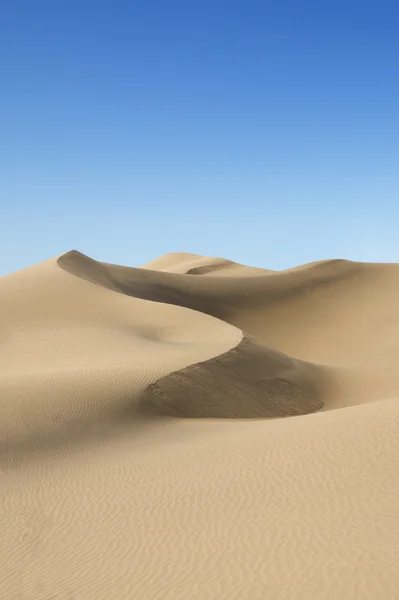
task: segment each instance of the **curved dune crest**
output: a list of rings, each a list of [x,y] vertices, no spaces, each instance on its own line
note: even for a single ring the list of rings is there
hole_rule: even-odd
[[[149,404],[158,408],[159,412],[174,416],[197,417],[245,418],[286,416],[311,412],[322,408],[323,404],[320,398],[312,395],[303,389],[303,385],[312,386],[311,378],[307,373],[302,377],[299,385],[290,380],[289,375],[296,371],[307,371],[299,363],[282,354],[267,348],[256,342],[254,338],[246,335],[239,345],[226,353],[222,353],[201,364],[196,363],[186,368],[170,374],[150,386],[142,396],[141,405]],[[156,275],[145,279],[139,269],[126,268],[100,263],[75,251],[58,258],[58,263],[61,267],[84,279],[124,294],[186,306],[190,303],[190,297],[173,288],[173,279],[168,287],[157,282]]]
[[[231,324],[257,339],[264,346],[301,361],[312,374],[306,378],[314,381],[315,395],[328,409],[386,398],[399,394],[399,374],[396,368],[397,357],[395,352],[397,333],[392,325],[397,319],[397,300],[399,296],[399,265],[358,263],[342,260],[320,261],[294,269],[253,277],[192,276],[186,274],[127,267],[97,262],[76,251],[71,251],[58,259],[59,265],[65,270],[85,280],[129,296],[189,308],[212,316]],[[164,266],[170,260],[168,255],[159,259]],[[302,379],[298,385],[302,388]]]

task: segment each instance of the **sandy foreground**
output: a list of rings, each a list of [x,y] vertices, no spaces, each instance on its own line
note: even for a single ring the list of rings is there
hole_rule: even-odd
[[[228,260],[172,253],[137,269],[101,263],[75,251],[0,278],[0,598],[7,600],[314,600],[398,600],[399,585],[399,264],[355,263],[341,260],[323,261],[279,272],[239,265]]]

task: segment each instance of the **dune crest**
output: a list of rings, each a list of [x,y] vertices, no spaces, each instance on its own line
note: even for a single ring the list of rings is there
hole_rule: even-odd
[[[320,261],[289,270],[253,277],[204,276],[194,277],[187,274],[128,267],[97,262],[76,251],[71,251],[58,259],[59,266],[78,277],[123,294],[164,304],[173,304],[207,314],[235,326],[256,339],[266,349],[300,361],[299,371],[303,372],[299,385],[304,392],[312,381],[313,394],[327,409],[392,397],[399,393],[399,373],[396,368],[396,331],[392,326],[398,313],[395,298],[399,296],[399,264],[356,263],[344,260]],[[160,259],[162,265],[169,264],[172,257],[167,256]],[[265,371],[269,367],[265,358]]]

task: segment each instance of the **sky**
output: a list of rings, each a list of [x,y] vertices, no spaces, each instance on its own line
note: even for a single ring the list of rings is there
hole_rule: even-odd
[[[167,252],[187,252],[227,258],[241,263],[273,269],[283,269],[315,260],[335,258],[370,261],[399,262],[399,4],[394,1],[208,0],[94,0],[16,0],[0,3],[0,276],[75,249],[103,261],[137,267]]]

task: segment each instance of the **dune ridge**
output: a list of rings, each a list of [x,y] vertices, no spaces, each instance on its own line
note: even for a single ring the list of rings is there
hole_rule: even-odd
[[[344,260],[320,261],[285,271],[245,278],[208,276],[193,277],[188,274],[128,267],[97,262],[76,251],[71,251],[58,259],[59,266],[74,275],[103,287],[134,297],[191,309],[215,317],[240,329],[264,347],[264,370],[268,369],[266,353],[282,352],[282,361],[287,356],[296,361],[296,384],[306,392],[311,389],[311,394],[328,409],[392,397],[399,393],[399,374],[396,368],[395,347],[399,334],[395,327],[396,304],[394,300],[399,294],[399,265],[391,264],[357,263]],[[184,263],[187,267],[187,258],[173,255],[160,258],[163,270]],[[201,262],[206,264],[206,257],[202,257]],[[193,261],[190,254],[189,268]]]
[[[138,268],[102,263],[73,250],[54,259],[0,278],[0,588],[6,600],[72,600],[121,600],[252,599],[336,600],[397,599],[399,590],[396,555],[399,544],[399,471],[396,458],[399,448],[399,328],[399,264],[361,263],[342,260],[320,261],[279,272],[242,265],[229,260],[174,252]]]

